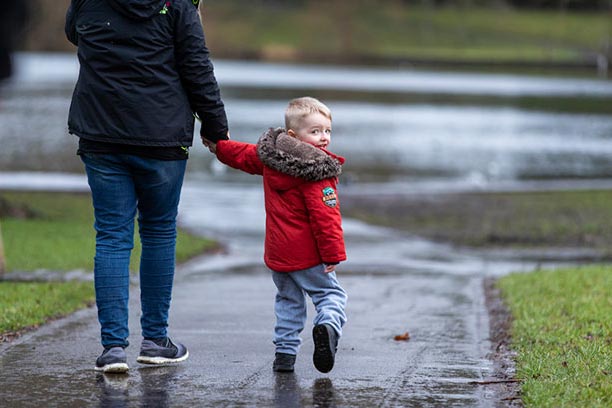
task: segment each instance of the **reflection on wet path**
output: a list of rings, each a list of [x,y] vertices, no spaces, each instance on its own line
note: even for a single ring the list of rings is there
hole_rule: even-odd
[[[333,385],[331,379],[327,378],[319,378],[314,381],[312,389],[313,407],[328,408],[336,407],[334,396],[334,390]]]
[[[274,396],[274,407],[279,408],[294,408],[302,406],[301,399],[301,392],[297,378],[295,373],[275,373]]]
[[[98,407],[101,408],[123,408],[128,407],[129,399],[129,378],[127,375],[119,374],[97,374],[97,382],[100,388],[100,395]]]

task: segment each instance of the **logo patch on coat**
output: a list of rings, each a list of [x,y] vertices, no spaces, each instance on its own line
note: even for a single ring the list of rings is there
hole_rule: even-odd
[[[168,10],[171,5],[170,1],[166,1],[162,9],[159,13],[159,14],[166,15],[168,12]]]
[[[333,188],[331,187],[327,187],[322,190],[323,195],[322,199],[325,205],[326,205],[333,208],[337,205],[337,197],[335,192]]]

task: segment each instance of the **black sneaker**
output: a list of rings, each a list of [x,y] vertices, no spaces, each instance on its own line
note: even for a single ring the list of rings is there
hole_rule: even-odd
[[[330,326],[326,324],[313,326],[313,337],[314,347],[313,362],[316,369],[323,373],[326,373],[332,370],[335,360],[335,355],[337,347],[337,336],[334,329]]]
[[[187,360],[189,354],[187,349],[182,343],[174,343],[167,337],[162,339],[145,339],[142,341],[140,354],[137,358],[137,362],[144,364],[159,364],[176,363]]]
[[[273,371],[278,372],[294,372],[294,366],[296,358],[296,355],[289,354],[285,353],[281,353],[277,352],[275,355],[275,359],[273,363]]]
[[[124,348],[119,346],[105,348],[101,355],[97,358],[96,363],[95,370],[100,371],[106,373],[123,373],[127,372],[129,368],[126,361],[126,354]]]

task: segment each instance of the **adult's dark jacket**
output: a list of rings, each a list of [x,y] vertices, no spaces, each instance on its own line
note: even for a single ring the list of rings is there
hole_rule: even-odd
[[[191,0],[72,0],[66,16],[65,30],[68,39],[77,46],[80,65],[79,77],[74,90],[68,121],[69,132],[87,140],[143,146],[190,146],[193,140],[194,112],[202,121],[201,135],[213,142],[227,138],[227,119],[213,70],[198,13]]]

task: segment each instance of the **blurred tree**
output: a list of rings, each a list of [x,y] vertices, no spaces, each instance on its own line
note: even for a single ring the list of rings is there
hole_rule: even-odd
[[[537,8],[560,9],[564,10],[568,9],[573,10],[612,10],[612,0],[507,0],[509,4],[517,7],[526,8]]]
[[[419,6],[433,9],[442,6],[452,6],[464,8],[475,7],[489,7],[498,9],[509,8],[588,10],[612,11],[612,0],[378,0],[356,0],[352,2],[312,0],[227,0],[223,2],[203,2],[204,11],[224,8],[231,9],[228,5],[238,6],[247,10],[259,11],[261,9],[295,10],[299,11],[314,7],[321,8],[325,10],[336,19],[336,24],[345,26],[346,34],[340,39],[345,47],[356,47],[353,43],[356,28],[354,20],[350,17],[355,15],[357,8],[364,6],[372,8]],[[29,3],[32,10],[30,29],[27,36],[27,41],[24,45],[25,49],[37,51],[63,51],[74,52],[63,32],[65,13],[71,0],[30,0],[26,1],[17,1],[13,3]],[[223,24],[223,21],[209,21],[208,25]],[[208,29],[212,36],[215,31]]]
[[[503,6],[511,6],[523,8],[540,9],[560,9],[583,10],[612,10],[612,0],[403,0],[404,4],[421,5],[448,6],[494,6],[498,7]]]
[[[349,0],[333,0],[332,9],[336,17],[335,19],[338,25],[341,36],[340,40],[342,52],[349,54],[353,51],[353,20],[351,17],[351,13],[353,9],[353,1]]]
[[[74,47],[67,41],[64,32],[65,15],[71,0],[32,0],[30,19],[31,20],[28,31],[27,41],[24,45],[27,50],[64,51],[74,51]]]

